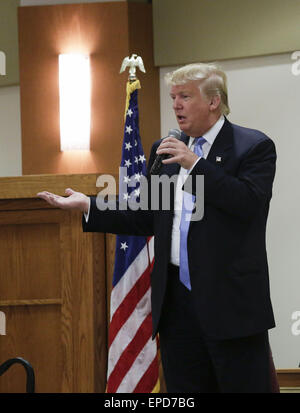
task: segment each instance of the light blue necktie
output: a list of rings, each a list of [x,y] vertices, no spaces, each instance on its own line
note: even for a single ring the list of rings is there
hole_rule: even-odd
[[[187,240],[190,222],[190,218],[193,210],[195,200],[195,196],[188,192],[184,191],[183,192],[182,213],[181,217],[180,228],[180,265],[179,274],[180,280],[185,286],[187,288],[191,291],[191,286],[188,261]],[[200,157],[204,156],[203,155],[202,145],[206,142],[206,138],[200,137],[199,138],[195,138],[194,153]]]

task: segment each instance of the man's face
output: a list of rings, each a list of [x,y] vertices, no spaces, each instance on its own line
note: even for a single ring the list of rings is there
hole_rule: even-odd
[[[211,117],[210,103],[206,98],[202,96],[199,87],[199,82],[195,81],[190,81],[183,85],[173,85],[171,89],[170,95],[173,101],[173,107],[179,127],[186,135],[194,137],[202,136],[211,126],[210,115]]]

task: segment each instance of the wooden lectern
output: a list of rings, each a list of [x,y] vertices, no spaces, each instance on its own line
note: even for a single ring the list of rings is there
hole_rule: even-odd
[[[6,335],[0,335],[0,364],[9,358],[22,357],[31,363],[35,372],[37,392],[104,392],[106,380],[107,346],[107,327],[106,244],[105,235],[98,233],[83,233],[81,226],[81,213],[76,211],[67,211],[54,208],[36,197],[37,192],[45,190],[63,195],[66,187],[91,195],[97,194],[96,182],[98,174],[84,174],[82,175],[35,175],[0,179],[0,310],[5,317],[6,325]],[[21,366],[13,367],[0,378],[0,392],[23,392],[25,388],[25,374]]]

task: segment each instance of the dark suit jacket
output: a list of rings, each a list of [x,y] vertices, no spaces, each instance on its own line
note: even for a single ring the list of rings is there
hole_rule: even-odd
[[[235,125],[225,119],[224,125],[216,138],[206,159],[201,158],[192,171],[191,176],[204,175],[204,216],[201,221],[191,221],[188,238],[188,252],[193,298],[197,316],[206,335],[214,339],[228,339],[253,335],[275,326],[270,296],[268,268],[265,239],[266,225],[275,172],[276,154],[274,142],[261,132]],[[173,211],[98,211],[95,198],[92,198],[90,215],[88,223],[83,220],[83,231],[96,231],[136,235],[155,235],[155,263],[151,278],[152,298],[153,336],[157,333],[165,294],[170,256]],[[179,164],[173,164],[162,167],[161,174],[173,175],[179,173]],[[153,145],[149,162],[150,168],[155,158],[159,141]],[[174,201],[174,192],[170,199]]]

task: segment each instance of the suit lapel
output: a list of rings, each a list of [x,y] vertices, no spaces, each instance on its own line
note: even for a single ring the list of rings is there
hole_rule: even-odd
[[[228,159],[230,154],[230,152],[233,146],[233,133],[231,123],[225,118],[224,124],[217,136],[212,146],[208,155],[207,160],[212,163],[221,166],[223,166]]]
[[[223,126],[218,134],[215,139],[207,157],[207,161],[219,167],[223,167],[232,155],[233,141],[233,132],[232,127],[230,122],[226,118]],[[192,221],[190,224],[190,228],[195,225],[196,221]]]

